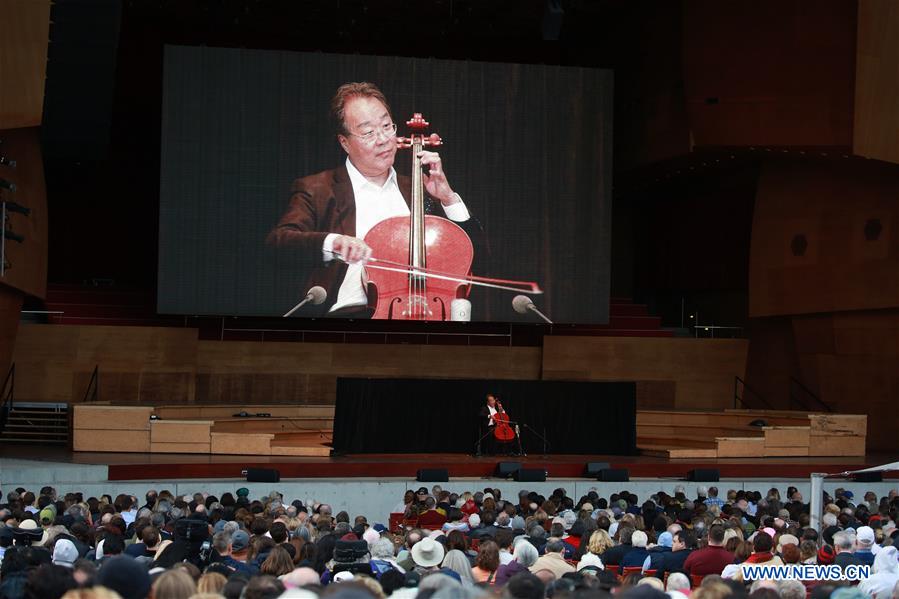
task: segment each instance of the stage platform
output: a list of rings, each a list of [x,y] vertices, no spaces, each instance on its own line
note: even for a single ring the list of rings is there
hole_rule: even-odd
[[[3,457],[61,463],[108,466],[108,481],[179,479],[230,479],[243,477],[242,471],[249,467],[278,469],[282,478],[311,479],[321,478],[334,479],[372,478],[383,479],[414,479],[418,470],[424,468],[446,468],[451,478],[491,478],[499,461],[520,461],[524,467],[545,469],[549,478],[571,479],[582,478],[586,462],[608,462],[611,468],[627,469],[631,477],[652,479],[683,478],[693,469],[718,469],[722,478],[753,479],[787,478],[806,479],[814,472],[837,473],[865,468],[899,460],[899,454],[869,454],[863,457],[794,457],[762,458],[754,456],[743,458],[673,459],[650,456],[583,455],[474,456],[462,454],[361,454],[325,457],[128,453],[72,452],[62,448],[44,447],[19,447],[2,445]],[[899,479],[899,472],[885,473],[885,478]]]

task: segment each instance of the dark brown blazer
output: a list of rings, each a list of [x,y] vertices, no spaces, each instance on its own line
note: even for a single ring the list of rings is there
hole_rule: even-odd
[[[304,271],[299,278],[302,282],[296,290],[296,302],[300,300],[310,287],[320,284],[327,292],[327,300],[319,306],[306,305],[295,316],[321,316],[326,314],[337,300],[337,295],[347,270],[347,264],[338,260],[324,261],[322,247],[326,236],[331,233],[356,236],[356,210],[353,189],[346,166],[342,166],[295,180],[291,187],[291,195],[288,207],[276,226],[267,236],[266,243],[280,252],[290,252],[294,258],[300,258],[300,268]],[[468,221],[456,223],[473,239],[476,254],[483,228],[473,216]],[[408,206],[411,201],[411,177],[398,175],[397,180],[400,191]],[[426,196],[425,213],[445,216],[440,203]],[[284,313],[293,306],[283,306]]]

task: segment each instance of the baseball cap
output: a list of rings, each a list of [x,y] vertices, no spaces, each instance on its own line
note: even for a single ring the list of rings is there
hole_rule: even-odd
[[[856,534],[856,539],[859,544],[866,545],[873,545],[875,541],[875,537],[874,532],[872,528],[868,526],[862,526],[857,529]]]
[[[236,530],[232,535],[232,551],[241,551],[247,548],[249,543],[249,536],[246,531],[240,530]]]
[[[77,549],[72,541],[68,539],[59,539],[55,544],[52,555],[52,560],[53,564],[71,568],[79,556]]]

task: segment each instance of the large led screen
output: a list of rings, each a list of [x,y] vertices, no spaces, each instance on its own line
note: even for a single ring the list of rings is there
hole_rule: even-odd
[[[608,318],[610,257],[612,76],[610,71],[567,67],[373,56],[168,46],[165,55],[162,133],[158,303],[160,313],[271,316],[523,321],[537,319],[528,302],[558,323],[605,323]],[[415,159],[416,147],[400,147],[409,139],[425,142]],[[421,115],[419,129],[406,125],[416,112]]]

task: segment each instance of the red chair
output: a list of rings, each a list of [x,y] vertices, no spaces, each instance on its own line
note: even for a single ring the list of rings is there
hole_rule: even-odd
[[[695,574],[691,574],[690,577],[691,584],[691,588],[696,588],[700,586],[702,582],[706,575]]]
[[[653,569],[648,569],[644,571],[643,572],[644,576],[649,577],[654,577],[656,576],[657,570]]]
[[[630,566],[628,567],[623,567],[621,571],[621,577],[624,578],[632,574],[637,574],[642,573],[642,566]]]
[[[402,522],[404,518],[404,513],[390,513],[389,516],[388,527],[391,532],[397,532],[401,530],[402,526]]]

